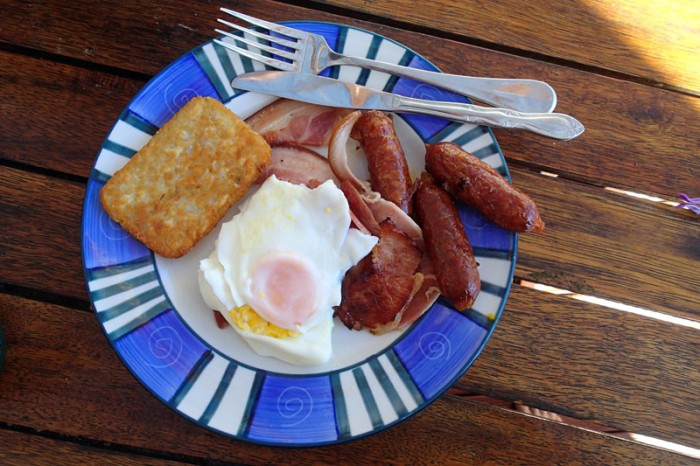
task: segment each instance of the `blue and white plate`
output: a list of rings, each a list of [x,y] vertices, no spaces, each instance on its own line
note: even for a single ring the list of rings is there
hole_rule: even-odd
[[[515,265],[517,235],[500,229],[466,206],[460,206],[461,216],[478,261],[482,281],[481,292],[471,311],[458,312],[440,299],[408,330],[375,337],[366,332],[351,332],[337,322],[333,333],[334,355],[329,363],[315,367],[297,367],[254,353],[231,328],[219,329],[199,293],[197,282],[198,263],[213,249],[218,227],[182,259],[166,259],[154,254],[109,218],[100,206],[99,192],[104,183],[136,153],[188,100],[195,96],[214,96],[244,119],[275,99],[262,95],[235,91],[229,84],[236,75],[265,67],[209,41],[178,59],[151,80],[120,115],[103,144],[88,181],[83,213],[82,242],[85,278],[97,316],[110,343],[134,376],[163,403],[201,426],[241,440],[281,446],[309,446],[333,444],[369,435],[401,422],[428,405],[454,383],[474,361],[494,329],[507,299]],[[422,167],[424,144],[452,140],[508,176],[506,163],[489,128],[415,115],[402,115],[394,118],[415,176]],[[324,35],[333,49],[355,55],[431,70],[438,68],[406,47],[374,33],[337,24],[310,22],[288,22],[293,27]],[[395,93],[428,99],[462,101],[466,99],[435,87],[373,71],[345,67],[326,70],[324,75]]]

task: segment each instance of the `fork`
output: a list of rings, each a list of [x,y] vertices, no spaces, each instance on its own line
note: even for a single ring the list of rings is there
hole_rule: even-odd
[[[216,43],[239,54],[277,69],[313,74],[317,74],[329,67],[339,65],[355,66],[390,73],[434,85],[494,106],[510,108],[522,112],[547,113],[552,111],[556,104],[556,95],[552,87],[541,81],[526,79],[509,79],[474,77],[440,73],[397,65],[385,62],[345,55],[332,50],[322,35],[310,33],[279,24],[266,21],[226,8],[219,8],[225,13],[268,31],[268,34],[255,29],[243,27],[229,21],[219,18],[219,22],[235,30],[259,39],[255,40],[218,29],[216,31],[225,36],[258,49],[259,53],[229,42],[213,39]]]

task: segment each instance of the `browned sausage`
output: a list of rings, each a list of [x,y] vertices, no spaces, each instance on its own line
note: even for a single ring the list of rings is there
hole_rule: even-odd
[[[480,290],[480,281],[477,263],[457,210],[450,195],[438,185],[430,174],[423,172],[419,178],[413,198],[415,214],[422,229],[427,250],[432,261],[441,293],[456,309],[463,311],[471,307]]]
[[[368,255],[346,273],[342,283],[342,302],[336,309],[337,315],[347,328],[357,330],[366,329],[375,334],[381,334],[396,329],[400,324],[406,303],[410,300],[414,291],[414,275],[420,264],[422,253],[410,237],[396,228],[390,220],[385,220],[380,224],[379,241]]]
[[[353,128],[352,137],[360,142],[366,155],[372,188],[380,193],[382,197],[394,203],[406,213],[410,213],[411,206],[410,201],[412,183],[410,177],[408,166],[403,149],[394,128],[393,121],[387,114],[379,111],[368,111],[362,115]]]
[[[456,198],[474,207],[490,220],[505,229],[517,232],[543,232],[544,225],[534,201],[521,191],[513,186],[502,176],[490,166],[454,143],[444,142],[426,146],[426,169],[440,183]]]

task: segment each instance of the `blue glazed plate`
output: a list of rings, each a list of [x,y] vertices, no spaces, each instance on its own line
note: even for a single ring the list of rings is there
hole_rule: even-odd
[[[329,363],[314,367],[298,367],[255,354],[231,328],[219,329],[199,293],[197,282],[198,262],[212,251],[219,226],[185,256],[176,260],[158,257],[109,218],[102,209],[98,198],[101,187],[193,96],[212,96],[245,119],[274,100],[270,97],[232,90],[230,83],[236,75],[265,68],[210,41],[181,57],[153,78],[124,109],[104,141],[88,182],[83,210],[82,243],[85,278],[96,315],[111,345],[135,377],[163,403],[201,426],[241,440],[280,446],[314,446],[338,443],[372,434],[401,422],[431,403],[460,377],[474,361],[496,325],[506,301],[515,267],[517,236],[493,225],[467,206],[458,206],[478,262],[482,281],[481,292],[472,309],[459,313],[440,299],[408,330],[380,336],[350,331],[337,322],[333,332],[334,354]],[[394,118],[414,176],[423,168],[424,144],[451,140],[487,162],[508,178],[506,162],[490,129],[423,116],[403,115]],[[294,27],[324,35],[333,49],[355,55],[437,71],[431,63],[400,44],[373,33],[337,24],[310,22],[288,22]],[[344,67],[325,70],[324,75],[395,93],[428,99],[462,101],[467,99],[425,84],[372,71]]]

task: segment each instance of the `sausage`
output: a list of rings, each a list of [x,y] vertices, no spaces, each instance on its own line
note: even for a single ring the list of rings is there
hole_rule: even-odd
[[[366,329],[375,334],[382,334],[398,328],[401,323],[401,319],[414,292],[414,276],[420,265],[422,253],[410,237],[397,229],[390,220],[385,220],[380,223],[379,240],[370,253],[347,272],[342,282],[342,300],[340,305],[335,309],[339,318],[347,328],[357,330]]]
[[[480,280],[477,263],[457,210],[449,193],[435,182],[430,174],[423,172],[417,182],[413,197],[414,211],[423,232],[427,251],[432,261],[441,293],[456,309],[463,311],[471,307],[480,290]]]
[[[353,128],[352,137],[360,142],[367,158],[371,184],[373,189],[380,193],[382,197],[394,203],[406,213],[411,213],[411,205],[410,201],[412,184],[407,163],[404,152],[394,128],[393,121],[387,114],[379,111],[368,111],[361,116]]]
[[[426,145],[426,170],[456,198],[476,208],[483,216],[505,229],[516,232],[532,232],[541,233],[544,229],[544,223],[533,200],[520,190],[512,185],[492,167],[466,151],[456,144],[448,142]]]

